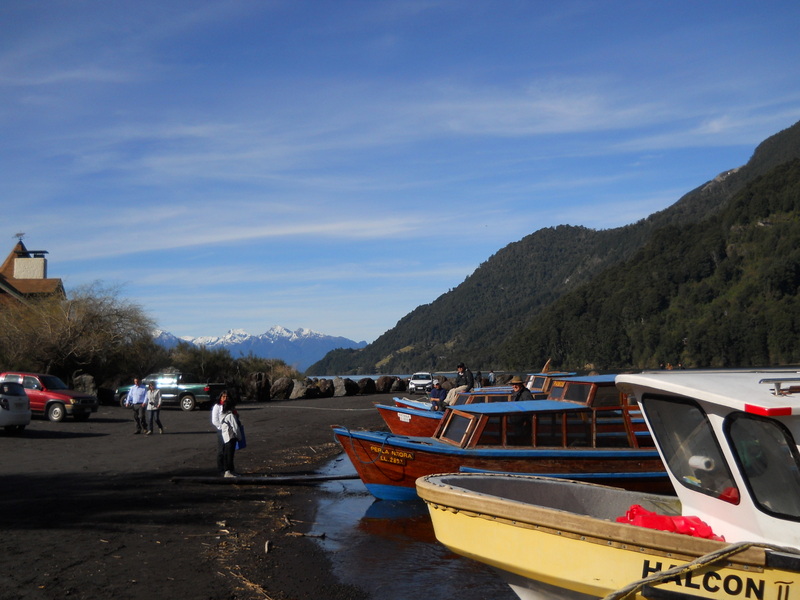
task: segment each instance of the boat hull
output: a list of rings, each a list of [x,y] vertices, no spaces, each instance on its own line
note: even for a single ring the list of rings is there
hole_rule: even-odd
[[[427,503],[437,539],[453,551],[496,568],[519,596],[525,600],[557,597],[573,599],[602,598],[646,577],[727,547],[726,543],[617,523],[614,517],[623,515],[631,504],[640,504],[664,515],[675,510],[673,498],[637,494],[588,484],[504,475],[478,475],[454,474],[424,477],[417,483],[419,494]],[[693,571],[689,570],[656,584],[644,587],[628,598],[683,598],[780,600],[790,598],[800,590],[800,574],[793,568],[769,568],[765,550],[755,547]],[[795,554],[794,567],[800,567],[800,561]]]
[[[441,422],[442,412],[376,404],[376,408],[391,432],[399,435],[423,437],[432,437]]]
[[[522,473],[583,480],[635,490],[671,493],[672,488],[656,450],[614,449],[564,449],[530,448],[526,449],[492,448],[460,449],[431,438],[418,438],[394,435],[383,432],[353,431],[335,425],[333,434],[343,448],[369,492],[378,499],[405,500],[417,498],[415,483],[417,478],[435,473],[458,472],[462,467],[486,471]]]

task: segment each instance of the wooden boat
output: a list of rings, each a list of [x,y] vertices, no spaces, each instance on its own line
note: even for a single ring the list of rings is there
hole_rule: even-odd
[[[607,598],[667,599],[790,600],[800,592],[800,453],[796,439],[800,432],[800,380],[799,373],[663,371],[616,377],[619,388],[636,396],[667,469],[678,498],[634,492],[580,482],[523,476],[461,473],[430,475],[417,481],[418,493],[428,504],[437,538],[453,551],[495,567],[523,600],[550,598],[570,599]]]
[[[441,422],[443,412],[430,410],[429,408],[424,409],[401,406],[393,406],[382,404],[375,404],[375,407],[392,433],[400,435],[423,437],[432,437]]]
[[[467,404],[475,402],[502,401],[510,399],[513,392],[511,385],[495,386],[480,387],[458,395],[455,404]],[[548,371],[537,373],[528,374],[525,385],[536,399],[547,398],[554,381],[575,376],[576,372],[564,372]],[[410,408],[431,411],[430,400],[411,399],[404,397],[394,397],[395,406],[402,408]]]
[[[535,399],[566,400],[574,401],[586,406],[623,406],[628,403],[627,396],[619,392],[615,386],[614,375],[603,375],[575,377],[573,373],[551,373],[529,375],[537,386],[532,393]],[[433,437],[444,413],[431,410],[430,404],[417,401],[416,405],[408,403],[401,403],[396,399],[395,406],[376,404],[376,408],[391,432],[400,435]],[[457,395],[454,406],[459,406],[478,403],[510,401],[514,396],[511,388],[494,387],[475,390]]]
[[[368,490],[379,499],[402,500],[416,498],[415,479],[424,475],[458,470],[463,467],[492,471],[534,473],[596,481],[632,489],[667,491],[671,489],[662,464],[654,448],[639,447],[636,420],[638,409],[633,405],[597,408],[566,401],[535,400],[520,402],[485,403],[447,407],[434,437],[404,436],[382,431],[357,431],[334,425],[334,436],[342,446]]]

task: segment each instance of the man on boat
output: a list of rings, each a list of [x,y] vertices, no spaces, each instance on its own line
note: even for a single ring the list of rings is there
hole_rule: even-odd
[[[448,393],[441,386],[441,381],[434,379],[433,386],[430,395],[431,404],[434,411],[440,411],[444,410],[444,402]]]
[[[511,401],[519,401],[532,400],[534,399],[531,392],[524,384],[523,380],[518,376],[514,376],[509,382],[514,393],[511,398]]]
[[[458,393],[467,392],[471,391],[474,386],[474,378],[472,373],[463,362],[457,365],[458,374],[455,380],[455,385],[448,393],[445,399],[445,404],[450,405],[454,403]]]

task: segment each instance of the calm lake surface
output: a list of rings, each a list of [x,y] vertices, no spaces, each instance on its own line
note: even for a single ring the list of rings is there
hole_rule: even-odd
[[[406,600],[420,598],[427,600],[518,600],[516,596],[494,571],[480,563],[455,555],[436,540],[426,506],[423,501],[403,502],[380,501],[371,496],[359,478],[322,483],[312,535],[325,535],[319,542],[331,558],[336,576],[344,583],[355,585],[367,591],[372,598],[384,600]],[[323,472],[337,475],[356,474],[349,459],[343,454],[330,463]]]

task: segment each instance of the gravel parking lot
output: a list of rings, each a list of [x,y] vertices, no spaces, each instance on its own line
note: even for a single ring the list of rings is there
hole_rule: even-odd
[[[36,417],[22,435],[10,436],[0,433],[0,518],[1,538],[0,597],[19,599],[110,598],[121,599],[185,598],[200,599],[354,599],[367,597],[360,589],[339,584],[330,573],[327,558],[313,539],[302,536],[314,520],[314,485],[242,485],[187,483],[180,478],[216,476],[216,441],[207,409],[187,413],[174,408],[161,411],[165,434],[135,435],[131,411],[115,406],[103,406],[86,422],[66,421],[56,424]],[[382,423],[372,403],[390,401],[390,394],[240,405],[240,416],[247,430],[248,448],[237,453],[236,468],[241,474],[310,473],[339,452],[328,427],[335,423],[356,427],[378,428]]]

